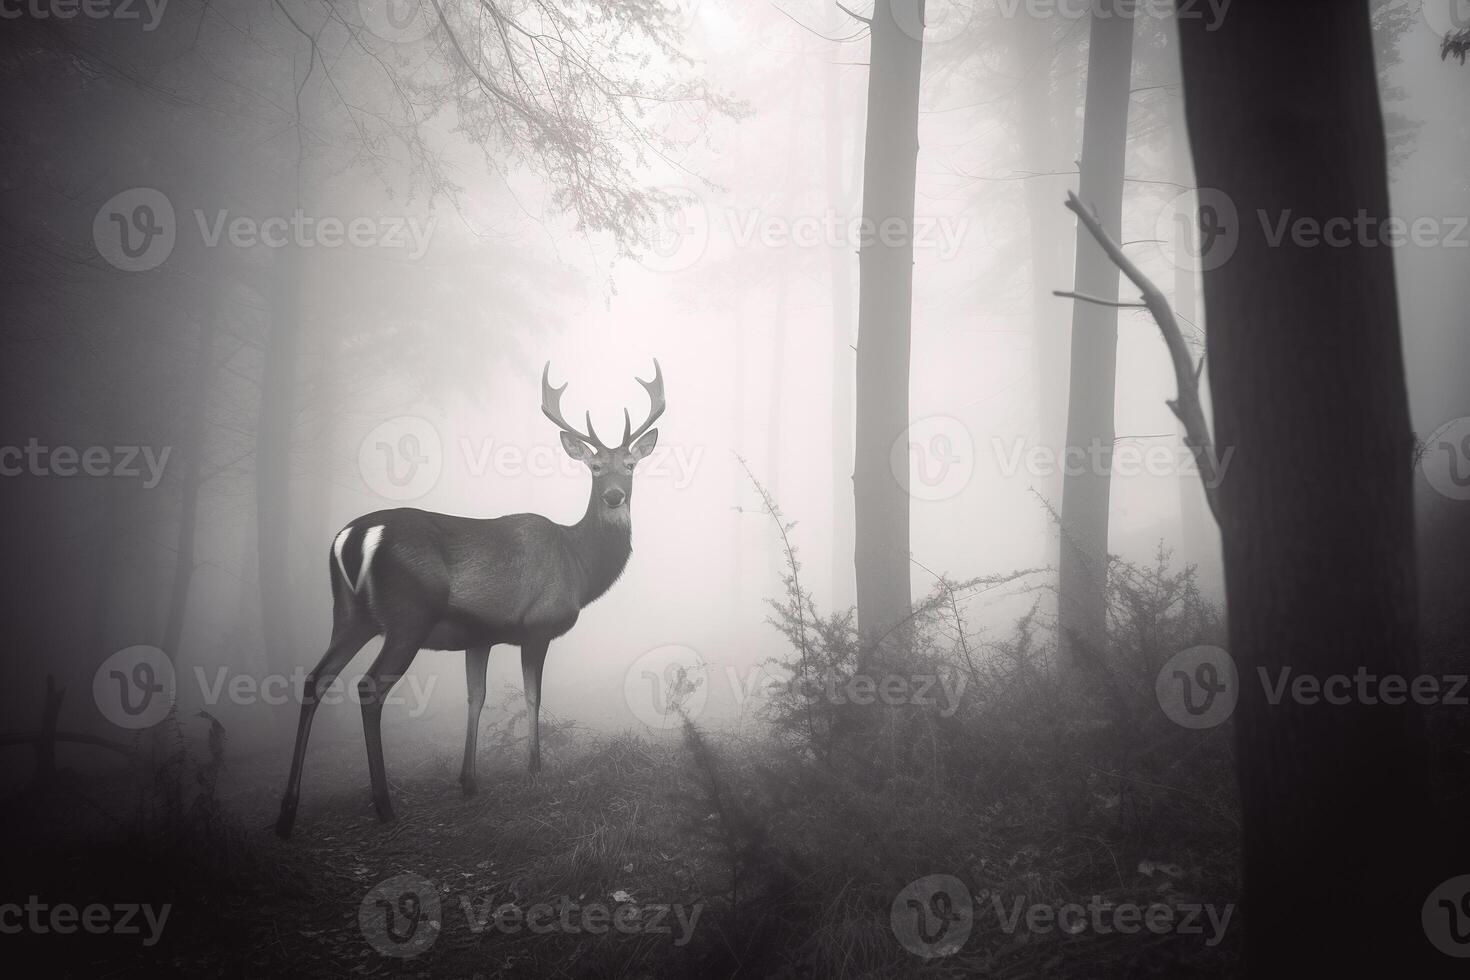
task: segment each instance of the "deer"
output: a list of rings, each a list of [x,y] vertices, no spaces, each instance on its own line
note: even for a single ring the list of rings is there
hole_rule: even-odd
[[[568,385],[551,386],[549,361],[542,371],[542,413],[557,426],[563,450],[590,469],[592,484],[586,511],[578,523],[564,526],[536,513],[523,513],[484,519],[399,508],[378,511],[350,521],[334,538],[328,558],[334,621],[327,651],[305,680],[291,767],[276,827],[277,836],[289,838],[295,821],[308,739],[317,704],[346,664],[371,638],[383,636],[382,649],[358,685],[374,808],[382,823],[395,820],[385,773],[380,723],[385,699],[422,649],[465,651],[468,715],[460,783],[466,798],[475,795],[476,746],[490,649],[499,644],[519,646],[527,714],[530,774],[540,773],[539,716],[542,672],[550,643],[573,628],[582,609],[605,594],[621,575],[631,555],[631,505],[633,468],[655,448],[659,431],[652,427],[666,409],[661,369],[656,358],[652,381],[634,377],[646,390],[651,410],[636,430],[625,407],[623,440],[615,448],[602,443],[587,412],[585,434],[564,419],[559,402]]]

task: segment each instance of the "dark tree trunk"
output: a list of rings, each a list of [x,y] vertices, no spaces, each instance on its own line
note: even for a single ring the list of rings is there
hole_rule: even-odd
[[[1117,310],[1093,303],[1073,301],[1070,374],[1059,555],[1059,646],[1065,661],[1076,661],[1084,649],[1101,650],[1106,638],[1106,585],[1110,490],[1110,463],[1114,440]],[[1092,16],[1078,195],[1114,240],[1121,240],[1120,231],[1134,24],[1131,0],[1116,0],[1110,13]],[[1117,301],[1120,271],[1086,231],[1079,226],[1076,233],[1075,291],[1105,300]]]
[[[907,617],[910,607],[909,504],[906,456],[894,467],[890,453],[907,428],[912,301],[913,229],[918,138],[918,106],[922,49],[923,0],[875,0],[872,16],[863,185],[864,228],[874,230],[860,243],[854,494],[858,626],[876,640],[888,634]],[[900,240],[875,233],[884,227],[901,228]]]
[[[1389,214],[1384,144],[1367,4],[1303,0],[1288,4],[1239,0],[1215,31],[1187,18],[1180,25],[1189,130],[1199,184],[1226,194],[1236,210],[1216,248],[1236,246],[1227,262],[1207,253],[1204,294],[1217,446],[1236,450],[1220,492],[1231,651],[1241,674],[1241,697],[1234,716],[1242,803],[1246,976],[1420,976],[1452,961],[1430,948],[1420,925],[1420,908],[1435,882],[1466,870],[1443,859],[1428,867],[1422,860],[1436,835],[1422,767],[1423,751],[1414,707],[1389,705],[1269,703],[1257,670],[1324,677],[1357,672],[1412,677],[1416,668],[1416,598],[1411,501],[1411,439],[1398,325],[1392,251],[1384,247],[1271,244],[1267,229],[1282,218],[1382,220]]]

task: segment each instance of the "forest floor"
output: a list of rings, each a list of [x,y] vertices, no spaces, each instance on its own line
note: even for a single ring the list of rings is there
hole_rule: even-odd
[[[5,807],[5,840],[24,843],[7,863],[7,892],[54,903],[170,906],[156,943],[148,946],[149,926],[132,935],[28,934],[18,938],[45,957],[53,975],[274,977],[409,976],[459,977],[880,976],[1224,976],[1235,957],[1235,930],[1209,946],[1198,935],[1012,935],[983,920],[983,891],[976,899],[976,931],[957,954],[925,960],[896,942],[889,915],[895,880],[949,869],[972,880],[1009,863],[1010,892],[1037,893],[1054,880],[1084,903],[1089,891],[1147,905],[1168,877],[1134,870],[1106,840],[1048,840],[1050,830],[1024,813],[1000,814],[982,830],[972,814],[933,812],[940,804],[893,796],[879,830],[816,784],[770,786],[759,811],[791,830],[784,843],[757,837],[790,853],[766,862],[750,859],[750,840],[721,826],[759,779],[737,741],[719,740],[729,799],[711,803],[711,784],[687,744],[590,735],[555,749],[538,778],[521,769],[522,752],[481,751],[479,794],[464,799],[458,784],[458,751],[390,743],[388,757],[397,822],[378,823],[369,804],[364,751],[357,738],[313,743],[295,833],[283,842],[272,833],[286,761],[275,754],[228,760],[215,788],[216,816],[161,833],[139,834],[127,818],[144,793],[135,782],[82,779],[63,770],[50,788]],[[1208,855],[1213,891],[1229,894],[1234,854]],[[894,859],[914,865],[896,878],[884,869]],[[931,834],[918,819],[953,825]],[[953,840],[978,840],[957,855]]]

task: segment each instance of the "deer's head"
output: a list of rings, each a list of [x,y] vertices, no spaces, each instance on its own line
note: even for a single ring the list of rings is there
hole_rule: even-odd
[[[542,412],[560,428],[561,443],[568,454],[588,466],[593,478],[593,499],[612,520],[626,521],[632,488],[632,475],[637,462],[648,455],[656,445],[658,431],[649,427],[664,413],[665,405],[661,370],[655,358],[655,377],[651,380],[636,379],[649,393],[650,411],[645,421],[636,429],[632,428],[629,413],[625,408],[625,428],[621,443],[615,447],[606,446],[595,433],[589,411],[586,417],[587,433],[582,433],[567,422],[561,414],[560,399],[567,386],[553,387],[549,381],[549,361],[543,371],[542,392]]]

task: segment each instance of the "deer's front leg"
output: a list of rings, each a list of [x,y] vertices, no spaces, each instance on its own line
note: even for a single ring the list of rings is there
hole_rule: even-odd
[[[478,727],[486,695],[486,674],[490,647],[466,649],[467,706],[468,710],[465,750],[460,780],[463,793],[466,797],[473,796],[477,790],[475,777]]]
[[[550,641],[526,641],[522,648],[523,686],[527,707],[529,750],[529,771],[533,774],[540,772],[539,733],[539,709],[541,698],[542,671]]]

